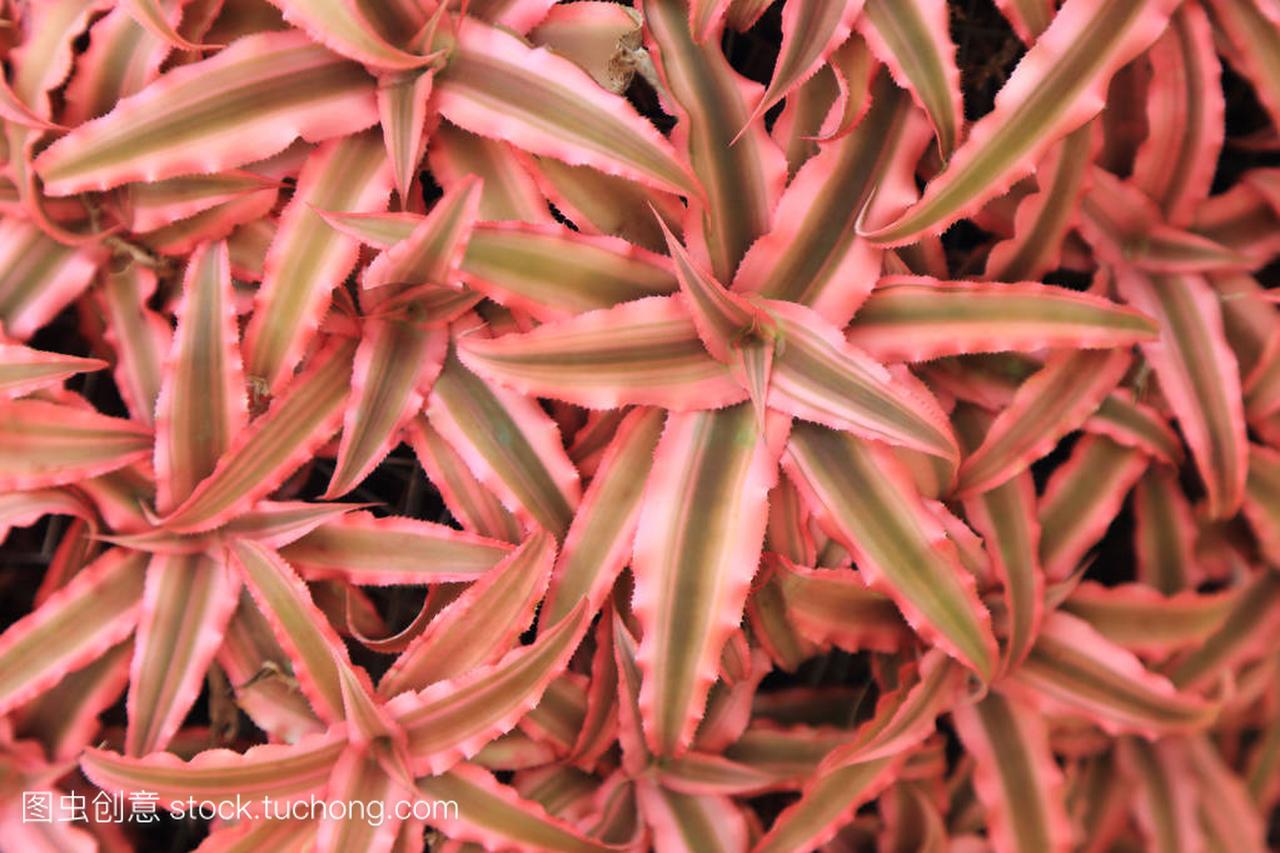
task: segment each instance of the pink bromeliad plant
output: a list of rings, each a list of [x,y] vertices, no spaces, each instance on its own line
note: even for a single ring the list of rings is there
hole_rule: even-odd
[[[1277,0],[834,0],[462,0],[3,0],[0,234],[0,850],[705,851],[1260,851],[1277,842],[1280,749],[1280,299],[1280,19]],[[236,808],[193,822],[192,802]]]

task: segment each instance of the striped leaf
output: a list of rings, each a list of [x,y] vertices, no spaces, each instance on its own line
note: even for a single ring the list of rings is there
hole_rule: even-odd
[[[378,691],[384,696],[393,696],[407,690],[420,690],[434,683],[460,675],[476,667],[494,663],[513,647],[532,620],[534,609],[545,588],[555,556],[555,541],[544,532],[538,532],[473,583],[456,599],[435,616],[426,630],[403,651],[379,682]]]
[[[571,61],[542,48],[531,48],[515,35],[470,19],[459,28],[445,67],[436,74],[434,100],[441,115],[462,128],[482,136],[505,140],[534,154],[550,156],[574,164],[590,165],[610,174],[623,176],[682,194],[694,193],[696,184],[667,141],[622,98],[600,88],[587,73]]]
[[[782,20],[782,43],[768,87],[752,112],[751,122],[763,115],[780,100],[790,97],[795,90],[815,73],[825,59],[849,38],[853,25],[863,8],[863,0],[791,0],[783,5]]]
[[[741,809],[726,795],[685,793],[649,780],[642,780],[635,789],[641,815],[653,835],[652,845],[656,853],[675,853],[686,850],[697,850],[712,853],[728,853],[747,849],[749,841],[749,826]]]
[[[349,384],[354,345],[347,341],[338,341],[315,356],[308,369],[294,378],[285,394],[274,401],[270,409],[236,437],[211,474],[199,483],[190,496],[162,520],[163,525],[171,531],[184,533],[210,530],[225,523],[274,490],[337,430],[339,417],[350,390]]]
[[[190,259],[183,282],[183,299],[178,311],[178,326],[165,365],[164,377],[156,404],[155,468],[157,473],[157,511],[168,512],[187,498],[198,483],[212,473],[218,461],[248,421],[248,407],[239,350],[229,257],[225,242],[199,249]]]
[[[966,142],[957,149],[943,173],[929,183],[921,200],[893,221],[868,232],[869,239],[889,246],[912,242],[920,233],[936,233],[992,197],[1001,194],[1011,183],[1028,173],[1052,143],[1084,124],[1102,109],[1107,84],[1116,71],[1149,47],[1162,32],[1177,2],[1067,0],[998,93],[995,108],[974,125]]]
[[[1139,580],[1167,595],[1199,585],[1200,573],[1195,561],[1195,540],[1197,531],[1190,504],[1180,488],[1174,473],[1166,468],[1152,466],[1137,484],[1134,495],[1135,531],[1135,549],[1137,560],[1137,575]]]
[[[285,20],[305,31],[316,41],[337,53],[356,61],[377,68],[396,70],[416,68],[433,61],[433,57],[417,55],[401,50],[384,40],[370,21],[364,17],[359,4],[340,2],[333,0],[273,0],[273,4],[280,8]]]
[[[427,158],[433,178],[443,187],[452,187],[472,174],[484,182],[479,211],[481,220],[520,220],[528,223],[549,224],[553,222],[542,190],[515,148],[507,142],[471,133],[448,122],[441,122],[429,136]]]
[[[617,577],[630,558],[647,479],[652,468],[664,417],[659,409],[636,409],[625,417],[606,450],[566,536],[564,546],[556,561],[548,591],[540,609],[539,625],[547,628],[563,618],[579,600],[586,599],[592,612],[598,609]]]
[[[1103,436],[1086,435],[1076,443],[1067,462],[1055,471],[1047,484],[1039,505],[1039,518],[1041,530],[1040,557],[1047,576],[1051,581],[1065,579],[1073,573],[1090,548],[1100,540],[1119,511],[1129,491],[1147,468],[1149,460],[1142,452],[1122,446]]]
[[[891,276],[879,280],[874,291],[859,309],[849,329],[848,340],[881,361],[922,361],[945,355],[998,351],[1032,352],[1057,347],[1086,349],[1120,347],[1156,337],[1157,325],[1138,312],[1092,295],[1049,285],[1029,283],[999,284],[942,281],[921,277]]]
[[[419,220],[410,234],[380,254],[365,272],[362,281],[363,287],[369,289],[393,285],[413,285],[427,283],[443,286],[457,286],[452,279],[460,263],[477,216],[482,185],[478,178],[468,177],[457,184],[436,203],[429,214]]]
[[[352,668],[345,647],[315,604],[306,586],[290,566],[274,551],[258,543],[247,540],[238,540],[231,543],[232,564],[237,567],[277,640],[288,655],[299,684],[311,707],[320,718],[331,723],[344,719],[348,705],[344,697],[343,675],[350,675]],[[362,679],[367,689],[368,679],[365,675]]]
[[[26,341],[39,329],[48,323],[86,288],[103,258],[100,250],[62,245],[29,221],[6,215],[0,225],[0,321],[7,335],[19,341]]]
[[[581,315],[572,319],[544,325],[529,333],[486,339],[474,335],[459,342],[459,355],[467,365],[485,377],[512,386],[523,393],[555,398],[594,408],[611,408],[625,404],[654,405],[676,411],[720,407],[744,400],[748,394],[733,378],[729,369],[709,356],[681,300],[653,297]]]
[[[679,754],[688,747],[714,677],[722,645],[740,621],[747,592],[758,562],[766,520],[766,496],[776,477],[776,460],[785,436],[786,422],[773,418],[762,433],[749,405],[719,411],[670,415],[658,445],[639,518],[633,560],[636,583],[633,606],[644,633],[637,660],[644,675],[640,698],[646,739],[651,749],[658,754]]]
[[[335,761],[346,747],[346,740],[338,733],[311,736],[292,744],[271,744],[256,746],[241,755],[226,749],[206,750],[187,762],[170,753],[156,752],[142,758],[131,758],[99,749],[87,749],[81,759],[81,768],[94,783],[108,791],[133,792],[142,791],[155,792],[162,807],[171,809],[191,796],[217,804],[228,803],[233,808],[238,794],[254,814],[264,798],[286,803],[323,795]]]
[[[455,804],[456,808],[443,810],[441,816],[432,818],[452,839],[480,844],[487,849],[507,848],[556,850],[568,853],[605,853],[618,849],[588,838],[566,821],[552,816],[538,803],[520,797],[514,789],[500,783],[488,772],[474,765],[459,764],[446,773],[417,779],[417,791],[432,800]]]
[[[897,759],[882,758],[847,766],[821,776],[805,786],[800,799],[783,811],[766,834],[752,848],[752,853],[782,853],[803,849],[813,849],[829,840],[849,821],[860,806],[876,796],[893,781],[897,773]]]
[[[152,442],[150,429],[128,420],[103,416],[84,404],[64,405],[33,399],[0,402],[0,490],[27,490],[76,482],[121,468],[149,455]]]
[[[1280,124],[1280,58],[1280,32],[1276,32],[1276,11],[1264,0],[1208,0],[1214,22],[1233,50],[1224,53],[1232,63],[1253,85],[1256,96],[1271,117],[1273,125]]]
[[[1062,605],[1062,609],[1086,621],[1106,639],[1140,655],[1158,657],[1175,650],[1198,646],[1220,627],[1239,598],[1238,591],[1203,593],[1184,591],[1174,594],[1164,594],[1143,584],[1126,584],[1114,587],[1105,587],[1093,581],[1085,580],[1080,583]]]
[[[1033,478],[1029,472],[1024,471],[1003,484],[964,501],[965,515],[983,539],[995,575],[1002,587],[1008,622],[1004,661],[1005,668],[1016,667],[1025,656],[1039,630],[1044,610],[1044,573],[1039,557],[1041,530],[1037,514],[1037,500]],[[989,425],[989,420],[971,411],[955,413],[961,430],[973,444]]]
[[[467,284],[505,305],[523,310],[542,320],[559,319],[637,299],[674,292],[678,288],[668,260],[615,238],[580,234],[559,226],[518,223],[483,223],[475,229],[461,265]]]
[[[979,494],[1005,482],[1051,450],[1062,436],[1078,428],[1122,378],[1132,359],[1126,350],[1117,349],[1061,352],[1050,357],[1042,369],[1021,385],[1009,406],[996,418],[981,445],[964,459],[958,474],[957,491],[964,496]]]
[[[641,5],[655,67],[669,94],[668,104],[678,117],[677,145],[687,157],[705,195],[694,203],[690,212],[691,229],[702,236],[697,259],[706,263],[719,281],[730,281],[740,261],[754,240],[770,229],[771,217],[786,178],[785,158],[759,122],[748,123],[752,108],[761,95],[759,86],[737,75],[719,48],[719,25],[714,28],[715,37],[701,43],[703,32],[691,31],[688,6],[676,0],[648,0]]]
[[[274,394],[279,394],[314,337],[333,290],[357,262],[359,248],[351,238],[335,235],[316,210],[356,211],[363,212],[379,210],[387,203],[392,177],[381,142],[375,132],[367,132],[322,145],[305,161],[294,197],[285,210],[265,261],[263,281],[255,296],[253,313],[244,332],[245,372]]]
[[[125,754],[136,757],[164,749],[180,728],[204,684],[205,677],[239,599],[239,580],[232,577],[225,566],[200,554],[185,556],[155,556],[147,567],[136,640],[129,677],[128,722],[125,744]]]
[[[854,226],[865,206],[886,198],[896,203],[899,190],[905,186],[928,139],[928,128],[911,107],[909,98],[882,73],[874,83],[869,111],[853,133],[827,145],[801,168],[779,201],[774,228],[753,244],[732,281],[734,290],[757,293],[769,298],[808,304],[839,328],[845,325],[865,298],[880,273],[880,251],[859,237]]]
[[[395,320],[370,319],[365,321],[362,338],[355,354],[351,379],[354,395],[343,416],[343,430],[333,474],[323,497],[328,500],[339,497],[357,486],[398,443],[402,429],[421,408],[441,368],[448,345],[448,331]]]
[[[1202,849],[1203,838],[1197,817],[1197,791],[1184,752],[1177,741],[1167,740],[1158,744],[1150,744],[1134,738],[1126,738],[1120,742],[1117,753],[1120,766],[1137,790],[1133,805],[1134,816],[1150,850],[1176,852]]]
[[[1138,150],[1134,163],[1133,182],[1155,200],[1169,223],[1180,227],[1190,222],[1196,205],[1208,196],[1214,165],[1222,147],[1225,106],[1220,81],[1221,67],[1215,51],[1210,21],[1199,3],[1183,3],[1170,19],[1169,27],[1148,53],[1152,66],[1147,115],[1148,136]]]
[[[454,767],[499,735],[508,731],[538,703],[551,681],[561,673],[588,626],[590,615],[581,603],[569,616],[539,636],[534,643],[511,650],[496,664],[476,668],[461,676],[435,684],[418,693],[403,693],[389,701],[386,707],[406,734],[409,769],[418,774],[437,774]]]
[[[884,63],[899,84],[911,92],[914,99],[930,118],[944,162],[959,144],[963,113],[959,71],[956,65],[956,49],[950,38],[948,7],[942,0],[867,0],[864,14],[859,23],[859,30],[874,54]]]
[[[23,345],[0,342],[0,398],[15,399],[42,388],[57,387],[66,379],[79,373],[97,371],[106,367],[107,363],[98,359],[78,357],[28,348]]]
[[[395,516],[376,518],[366,513],[351,513],[324,523],[303,537],[283,547],[280,552],[282,557],[310,580],[343,579],[359,585],[396,585],[475,580],[503,560],[512,548],[507,543],[429,522]]]
[[[372,79],[358,66],[340,59],[295,31],[250,35],[208,59],[172,69],[142,91],[124,99],[105,117],[80,126],[43,151],[34,164],[46,193],[57,196],[108,188],[132,181],[155,181],[184,174],[220,172],[278,153],[299,136],[314,141],[350,134],[378,122]]]
[[[259,191],[275,189],[280,185],[274,180],[245,170],[231,170],[214,174],[177,177],[151,183],[135,183],[127,185],[127,211],[131,218],[130,230],[140,233],[155,231],[220,205]]]
[[[1063,779],[1050,749],[1048,729],[1043,719],[1027,704],[994,691],[976,704],[958,706],[952,714],[962,742],[975,761],[974,786],[987,812],[986,819],[994,849],[999,853],[1047,851],[1066,851],[1072,849],[1073,835],[1063,803]]]
[[[132,632],[139,617],[148,557],[143,554],[113,548],[47,598],[40,607],[10,625],[0,637],[0,705],[5,713],[31,700],[55,684],[68,673],[92,661]]]
[[[134,421],[153,426],[157,400],[163,380],[163,368],[166,353],[171,349],[173,330],[166,319],[146,304],[155,294],[157,282],[154,272],[134,262],[119,272],[109,272],[102,276],[98,297],[107,321],[104,337],[114,350],[116,357],[113,373],[118,389]]]
[[[1106,639],[1083,621],[1060,611],[1047,616],[1041,634],[1020,669],[1010,676],[1010,685],[1034,691],[1034,701],[1046,711],[1082,714],[1110,734],[1134,733],[1149,737],[1201,729],[1211,723],[1217,710],[1202,699],[1177,690],[1169,680],[1146,669],[1135,656]]]
[[[1094,150],[1095,122],[1090,122],[1069,134],[1053,146],[1037,168],[1038,191],[1025,197],[1019,204],[1015,215],[1013,237],[996,244],[988,255],[984,278],[1000,281],[1020,281],[1037,279],[1058,266],[1064,240],[1079,217],[1078,204],[1090,173],[1090,158]],[[1027,2],[1043,4],[1041,0],[1027,0]]]
[[[808,424],[796,424],[784,462],[790,479],[798,486],[826,533],[851,552],[870,586],[892,597],[914,630],[975,670],[984,680],[990,677],[996,666],[996,648],[988,614],[976,595],[973,576],[961,567],[954,545],[925,505],[906,472],[885,447]]]
[[[1169,679],[1180,688],[1201,687],[1243,660],[1263,656],[1274,646],[1274,639],[1280,627],[1280,575],[1271,569],[1257,574],[1242,587],[1226,617],[1215,631],[1170,670]]]
[[[843,339],[840,333],[809,308],[791,303],[769,300],[762,307],[777,323],[779,341],[770,376],[768,406],[836,430],[845,430],[861,437],[919,451],[947,460],[954,460],[958,452],[950,427],[937,404],[923,384],[896,376]]]
[[[427,413],[432,424],[464,459],[475,476],[501,499],[504,505],[527,525],[535,523],[562,540],[582,496],[578,474],[566,455],[556,425],[534,401],[504,389],[490,387],[450,354],[428,400]]]
[[[432,484],[436,487],[450,513],[467,530],[508,543],[515,542],[521,538],[518,522],[491,490],[481,483],[462,457],[429,422],[425,415],[417,415],[406,429],[406,440],[410,445]]]
[[[790,618],[798,632],[815,644],[830,644],[854,653],[865,650],[891,652],[902,648],[909,637],[909,630],[891,599],[869,589],[854,572],[846,570],[808,569],[791,565],[776,556],[766,555],[766,562],[773,567]]]
[[[1158,341],[1142,344],[1143,353],[1151,364],[1182,430],[1208,494],[1208,511],[1213,518],[1226,518],[1238,512],[1244,495],[1248,450],[1237,363],[1225,339],[1220,303],[1203,277],[1187,275],[1150,278],[1137,273],[1121,274],[1117,285],[1128,302],[1155,319],[1161,328]]]
[[[1168,465],[1180,465],[1185,455],[1180,438],[1169,425],[1167,417],[1149,405],[1136,400],[1132,392],[1126,389],[1118,389],[1104,399],[1097,409],[1082,425],[1083,431],[1106,437],[1121,446],[1137,449]]]
[[[685,208],[677,196],[585,166],[574,166],[549,158],[538,158],[535,172],[540,187],[546,198],[584,233],[616,236],[651,251],[661,251],[664,241],[650,206],[659,211],[659,217],[670,229],[680,232]],[[629,7],[616,7],[612,4],[602,2],[597,5],[629,11]],[[555,8],[573,8],[567,5]]]

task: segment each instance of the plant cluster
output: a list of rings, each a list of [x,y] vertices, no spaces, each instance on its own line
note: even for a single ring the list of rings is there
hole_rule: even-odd
[[[1280,340],[1272,263],[1280,247],[1280,4],[1271,0],[997,0],[995,8],[943,0],[461,0],[5,0],[0,89],[0,849],[64,851],[198,845],[200,850],[917,851],[1263,850],[1280,785]],[[116,821],[79,810],[105,795],[181,814],[247,801],[211,820]],[[364,804],[318,816],[288,805]],[[422,801],[451,807],[404,814],[394,804]]]

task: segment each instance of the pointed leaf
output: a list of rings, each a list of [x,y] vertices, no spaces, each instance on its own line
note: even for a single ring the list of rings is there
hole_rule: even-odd
[[[1115,72],[1144,50],[1161,34],[1176,3],[1169,0],[1151,3],[1134,0],[1106,3],[1095,0],[1068,0],[1027,53],[996,98],[996,108],[977,122],[942,174],[929,183],[922,200],[892,222],[870,231],[868,239],[891,246],[911,242],[921,232],[936,233],[980,204],[1004,191],[1013,181],[1027,174],[1050,144],[1085,123],[1101,110],[1106,86]]]
[[[17,344],[0,342],[0,398],[15,399],[45,387],[58,387],[64,380],[81,372],[92,372],[105,368],[108,364],[98,359],[78,357],[33,349]]]
[[[464,362],[488,378],[514,386],[523,393],[557,398],[593,408],[611,408],[621,404],[655,405],[677,411],[725,406],[746,398],[746,392],[733,379],[728,368],[709,357],[682,302],[668,298],[654,297],[584,314],[569,320],[547,324],[529,333],[489,339],[472,336],[460,342],[459,353]]]
[[[1189,446],[1208,493],[1210,515],[1216,519],[1231,516],[1240,508],[1245,484],[1248,451],[1237,363],[1225,339],[1219,302],[1203,277],[1185,275],[1151,278],[1135,273],[1120,276],[1119,285],[1127,301],[1158,321],[1161,328],[1159,341],[1142,344],[1143,352],[1152,365]]]
[[[1252,83],[1258,100],[1270,115],[1273,127],[1280,124],[1280,57],[1280,35],[1277,31],[1275,11],[1266,0],[1210,0],[1214,21],[1232,50],[1226,53],[1229,60]]]
[[[1038,191],[1029,195],[1019,203],[1014,219],[1014,233],[1011,238],[996,244],[988,255],[984,276],[989,280],[1008,281],[1036,280],[1059,265],[1064,240],[1079,217],[1079,201],[1090,173],[1090,161],[1094,147],[1094,122],[1090,122],[1069,134],[1056,144],[1037,167]],[[1043,0],[1026,0],[1040,4]]]
[[[511,788],[501,784],[486,771],[472,765],[460,764],[444,774],[421,778],[416,784],[420,793],[436,801],[455,805],[452,810],[445,808],[440,816],[432,818],[454,839],[482,844],[487,848],[543,849],[579,853],[607,853],[618,848],[589,839],[567,822],[552,816],[539,804],[522,798]]]
[[[343,719],[345,706],[339,670],[350,667],[344,646],[314,603],[304,583],[278,554],[261,544],[247,540],[235,540],[229,545],[234,561],[261,610],[271,624],[273,632],[294,663],[294,674],[317,715],[330,723]]]
[[[1146,670],[1136,657],[1112,643],[1081,620],[1059,611],[1047,616],[1040,636],[1020,669],[1010,676],[1010,683],[1032,691],[1036,702],[1044,711],[1080,713],[1112,735],[1130,731],[1148,737],[1197,729],[1209,725],[1216,710],[1200,698],[1178,691],[1168,679]]]
[[[648,745],[659,754],[678,754],[688,747],[715,674],[721,647],[741,618],[747,591],[758,562],[766,518],[766,496],[776,476],[776,457],[785,434],[785,422],[775,422],[762,435],[750,407],[739,406],[719,412],[671,415],[659,441],[640,516],[633,561],[636,583],[633,606],[645,634],[637,658],[644,677],[640,698]]]
[[[686,194],[693,191],[694,181],[664,138],[621,97],[604,91],[577,65],[542,48],[532,49],[514,35],[470,19],[460,27],[446,66],[436,75],[436,105],[442,115],[460,127],[483,136],[506,140],[532,153],[555,157],[570,163],[590,165],[609,173],[646,182],[656,187]]]
[[[286,803],[323,795],[335,761],[346,747],[346,740],[337,732],[311,736],[291,745],[273,744],[257,746],[242,754],[223,749],[206,750],[187,762],[170,753],[156,752],[142,758],[129,758],[100,749],[87,749],[81,760],[81,768],[94,783],[108,791],[134,792],[141,791],[155,792],[164,808],[174,809],[192,796],[199,800],[234,804],[237,796],[248,803],[252,814],[265,799]]]
[[[793,0],[784,4],[782,15],[782,42],[768,87],[751,114],[752,122],[763,115],[779,101],[790,96],[794,90],[818,70],[823,60],[849,38],[854,22],[863,9],[862,0]]]
[[[0,321],[7,335],[23,342],[49,322],[87,287],[102,259],[100,250],[67,246],[55,241],[30,222],[7,215],[0,224]]]
[[[494,494],[472,472],[464,460],[429,422],[425,415],[419,415],[412,420],[406,430],[406,438],[431,482],[441,494],[442,499],[451,514],[466,529],[487,537],[508,543],[520,541],[519,523]]]
[[[954,546],[924,504],[905,471],[885,447],[810,425],[796,425],[784,463],[791,479],[799,488],[825,531],[854,555],[858,565],[872,587],[890,596],[916,631],[974,669],[985,681],[994,671],[997,656],[988,613],[976,596],[973,577],[960,566]]]
[[[419,693],[402,693],[386,705],[407,735],[411,769],[417,774],[437,774],[457,765],[459,761],[474,754],[500,734],[507,732],[538,703],[551,681],[562,672],[582,636],[586,633],[591,615],[581,603],[569,616],[541,635],[532,644],[511,650],[496,664],[476,668],[462,676],[432,685]]]
[[[1177,649],[1199,646],[1220,627],[1239,598],[1239,592],[1231,590],[1214,593],[1183,592],[1167,595],[1141,584],[1125,584],[1114,587],[1105,587],[1094,581],[1084,580],[1061,605],[1063,610],[1083,619],[1107,639],[1140,655],[1161,656]]]
[[[1219,627],[1196,648],[1171,669],[1169,677],[1173,684],[1180,688],[1198,687],[1207,683],[1224,670],[1249,657],[1260,657],[1274,647],[1277,631],[1280,627],[1280,575],[1271,569],[1261,572],[1242,588],[1226,618]]]
[[[534,401],[504,389],[491,387],[450,355],[428,401],[427,412],[434,425],[466,461],[472,472],[501,498],[505,506],[525,522],[539,525],[562,540],[579,502],[581,493],[578,473],[566,456],[556,425]]]
[[[849,341],[881,361],[922,361],[945,355],[997,351],[1035,352],[1043,348],[1066,347],[1085,349],[1118,347],[1153,338],[1157,332],[1156,324],[1138,312],[1092,295],[1047,285],[1029,283],[1003,284],[939,281],[923,277],[891,276],[881,279],[855,317],[847,336]]]
[[[203,555],[153,557],[147,569],[134,653],[130,669],[126,753],[138,757],[165,748],[181,726],[203,687],[205,678],[239,598],[239,580],[232,578],[225,566]]]
[[[49,195],[68,195],[91,189],[104,189],[134,180],[153,181],[184,174],[218,172],[280,152],[298,136],[314,141],[352,133],[377,122],[373,82],[359,66],[343,61],[295,31],[250,35],[206,60],[172,69],[144,90],[121,101],[109,115],[80,126],[41,153],[34,165]]]
[[[763,309],[777,321],[780,341],[771,376],[768,402],[771,408],[862,437],[912,449],[950,460],[957,458],[956,442],[944,415],[921,383],[901,380],[845,340],[840,333],[809,308],[788,302],[768,301]]]
[[[809,569],[790,565],[775,557],[766,556],[766,561],[774,566],[788,614],[798,632],[817,644],[829,643],[852,653],[867,650],[891,652],[902,648],[910,639],[909,629],[891,599],[868,588],[855,572],[847,570]]]
[[[457,184],[436,203],[429,214],[421,219],[408,237],[392,246],[378,256],[363,275],[363,288],[370,289],[390,285],[412,285],[428,283],[444,286],[456,286],[452,279],[460,263],[476,219],[482,186],[481,180],[469,176]]]
[[[979,494],[1008,480],[1050,451],[1062,436],[1078,428],[1122,378],[1132,358],[1124,349],[1059,352],[1047,360],[1043,368],[1020,386],[1010,406],[997,417],[980,446],[963,461],[958,475],[957,492],[964,496]]]
[[[539,625],[545,629],[563,618],[579,600],[586,599],[592,612],[599,608],[619,573],[630,560],[646,482],[651,471],[664,419],[662,410],[649,408],[631,411],[619,426],[604,455],[570,527],[563,548],[556,561],[549,588],[540,610]]]
[[[154,272],[134,262],[118,272],[112,271],[103,276],[98,295],[106,321],[104,337],[115,351],[116,360],[113,372],[118,390],[134,420],[153,426],[158,395],[162,384],[165,356],[171,348],[173,331],[167,319],[146,304],[155,294],[157,278]]]
[[[470,586],[435,617],[425,631],[402,652],[379,682],[378,691],[383,696],[393,696],[408,690],[421,690],[434,683],[461,675],[476,667],[495,663],[514,646],[531,621],[535,607],[545,589],[555,555],[555,542],[548,534],[539,531]]]
[[[330,500],[355,488],[382,460],[399,440],[402,429],[421,408],[441,368],[448,345],[448,331],[395,320],[368,319],[365,323],[362,337],[354,358],[352,384],[355,395],[344,414],[343,431],[333,475],[323,497]]]
[[[676,146],[686,155],[706,196],[692,205],[686,239],[697,248],[698,260],[706,263],[717,280],[728,282],[753,240],[769,230],[772,214],[786,177],[785,159],[759,121],[748,124],[751,107],[760,97],[760,86],[737,75],[721,51],[719,41],[720,25],[702,31],[690,30],[690,6],[675,0],[648,0],[641,5],[649,38],[653,63],[668,92],[667,107],[677,115]]]
[[[1139,149],[1134,162],[1133,182],[1157,202],[1170,225],[1184,226],[1191,220],[1195,205],[1207,197],[1223,139],[1225,105],[1220,81],[1221,67],[1216,54],[1210,21],[1199,3],[1183,3],[1171,18],[1169,28],[1148,53],[1153,68],[1148,105],[1148,136]]]
[[[1150,460],[1142,452],[1122,446],[1104,436],[1086,435],[1077,442],[1068,461],[1054,472],[1039,503],[1039,518],[1041,530],[1040,555],[1047,577],[1052,581],[1063,580],[1072,574],[1089,549],[1102,537],[1117,514],[1128,492],[1147,468]]]
[[[993,691],[979,703],[957,707],[952,715],[962,742],[975,761],[974,785],[987,813],[987,825],[995,850],[1001,853],[1048,851],[1063,853],[1072,848],[1073,832],[1063,805],[1064,793],[1063,779],[1051,753],[1048,729],[1043,720],[1027,704]]]
[[[913,98],[930,117],[944,161],[950,157],[959,141],[963,117],[963,107],[955,45],[950,40],[948,4],[942,0],[867,0],[864,15],[860,20],[859,29],[872,51],[888,68],[897,82],[912,93]]]
[[[156,404],[156,433],[157,510],[167,512],[185,500],[200,481],[206,478],[248,420],[248,409],[237,337],[238,333],[229,259],[225,242],[200,248],[190,259],[183,282],[183,299],[177,311],[178,327],[168,356],[164,378]]]
[[[309,368],[295,378],[284,395],[274,401],[269,411],[244,430],[220,459],[212,474],[200,482],[189,498],[163,519],[163,525],[171,531],[183,533],[200,532],[220,526],[272,491],[336,431],[342,406],[349,392],[353,346],[350,341],[338,341],[316,355]]]
[[[71,671],[90,662],[133,631],[141,605],[147,555],[114,548],[84,569],[66,585],[49,596],[39,608],[13,623],[0,637],[0,706],[5,713],[39,695]]]
[[[320,146],[305,162],[294,197],[282,215],[280,225],[266,257],[263,280],[254,300],[254,310],[244,334],[245,372],[265,385],[271,395],[280,393],[315,334],[334,288],[358,261],[358,247],[350,237],[335,235],[315,210],[362,211],[381,210],[390,194],[391,175],[384,150],[375,132],[366,132]]]
[[[75,482],[115,470],[146,457],[150,451],[151,435],[147,428],[124,419],[107,417],[81,405],[63,405],[32,399],[0,402],[0,490],[26,490]]]
[[[801,168],[780,200],[773,230],[761,237],[749,250],[733,280],[733,289],[810,305],[838,328],[846,324],[869,292],[880,272],[880,250],[859,237],[854,226],[866,206],[897,195],[900,187],[910,180],[921,151],[928,143],[928,129],[904,93],[894,87],[887,75],[880,75],[874,85],[871,108],[853,133],[827,145]]]

